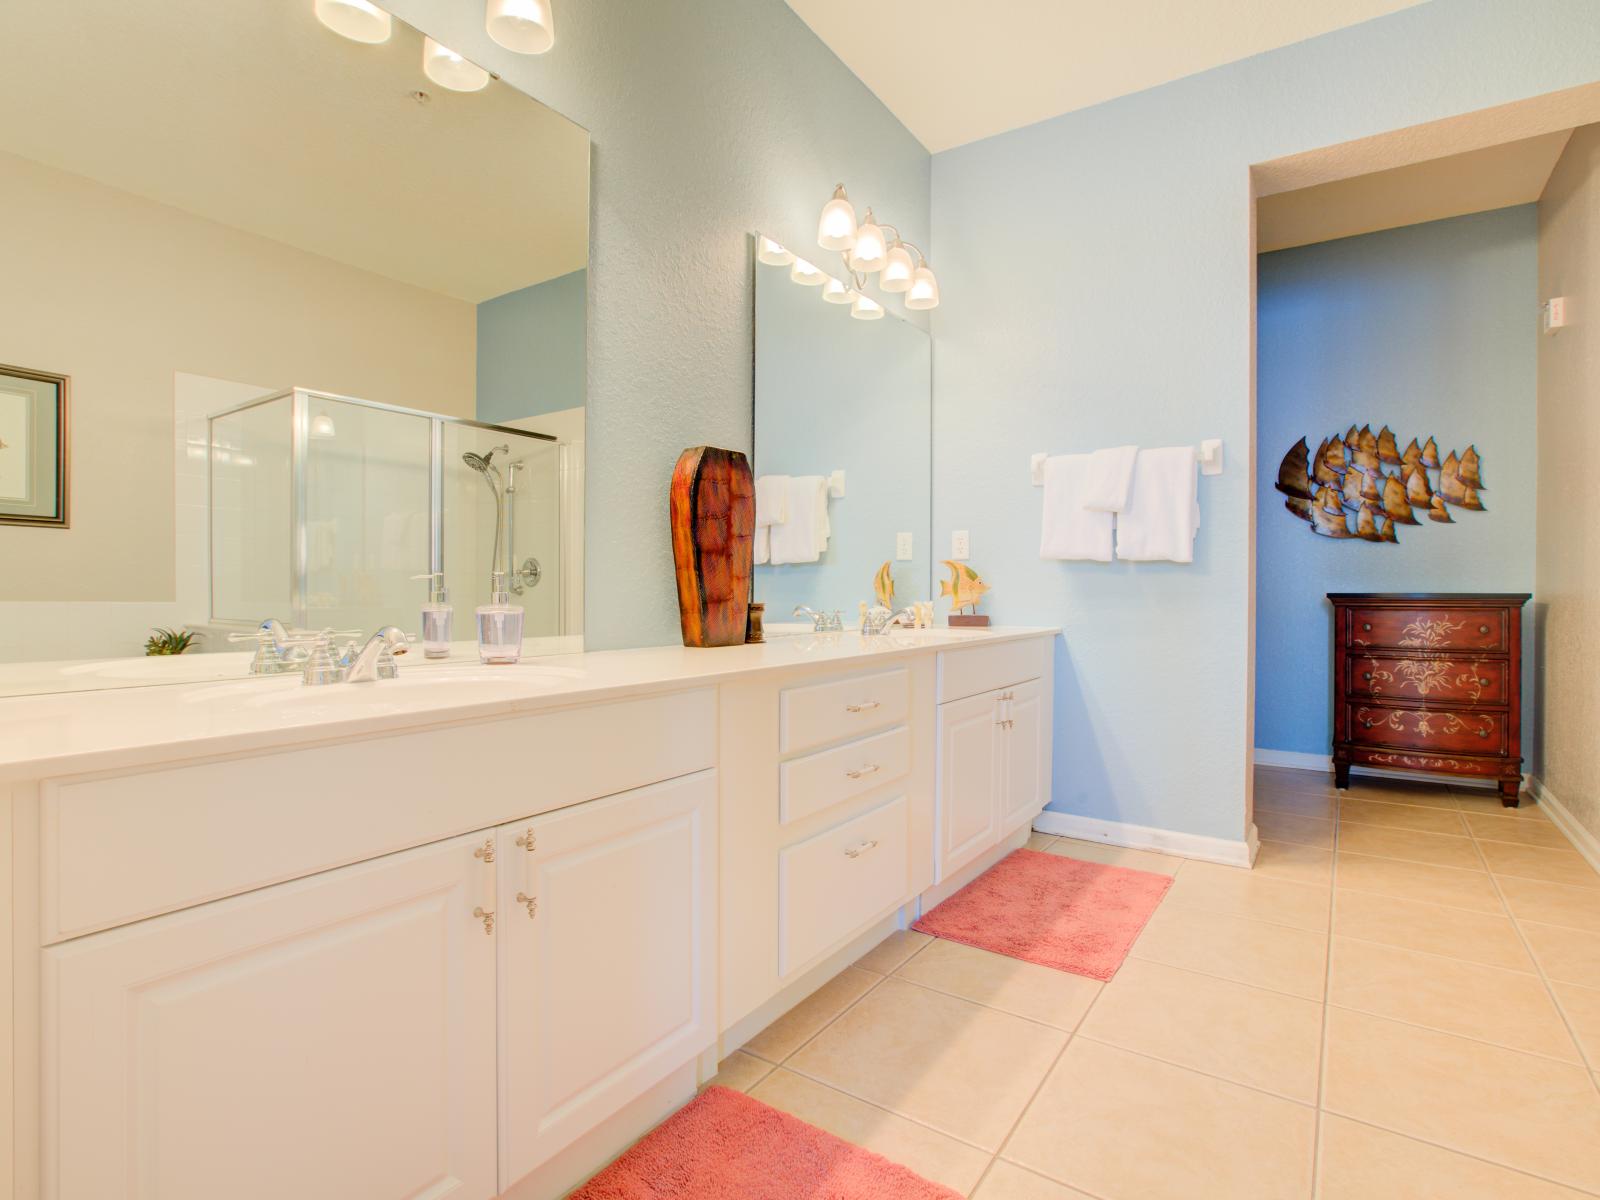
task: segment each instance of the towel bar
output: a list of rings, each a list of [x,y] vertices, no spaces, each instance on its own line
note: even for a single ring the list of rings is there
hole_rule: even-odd
[[[1201,442],[1197,451],[1200,473],[1204,475],[1216,475],[1221,473],[1223,468],[1223,444],[1221,439],[1208,439]],[[1036,453],[1030,456],[1030,473],[1031,481],[1034,486],[1044,486],[1044,462],[1049,456],[1045,453]]]

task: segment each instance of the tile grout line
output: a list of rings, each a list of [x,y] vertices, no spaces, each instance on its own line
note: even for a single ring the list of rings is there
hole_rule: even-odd
[[[1323,992],[1321,1011],[1321,1027],[1313,1123],[1313,1148],[1309,1194],[1314,1200],[1320,1191],[1320,1170],[1322,1151],[1323,1116],[1326,1097],[1332,954],[1335,936],[1338,887],[1338,849],[1342,816],[1335,816],[1333,860],[1331,865],[1328,931],[1324,962]]]

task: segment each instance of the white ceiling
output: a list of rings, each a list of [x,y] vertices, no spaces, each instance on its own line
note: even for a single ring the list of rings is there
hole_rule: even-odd
[[[929,150],[936,152],[1407,8],[1423,0],[990,0],[982,5],[963,0],[788,0],[789,5]]]
[[[1560,131],[1261,197],[1257,207],[1257,251],[1265,252],[1538,201],[1573,131]]]
[[[0,87],[0,149],[385,276],[474,303],[580,268],[587,261],[589,138],[582,129],[501,81],[476,94],[453,93],[433,85],[421,72],[421,34],[397,20],[389,43],[367,47],[336,36],[314,20],[311,0],[4,0],[0,5],[0,44],[8,48]]]

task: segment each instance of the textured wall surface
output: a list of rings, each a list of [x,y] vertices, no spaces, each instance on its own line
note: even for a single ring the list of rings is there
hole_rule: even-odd
[[[1596,452],[1600,442],[1600,306],[1600,125],[1578,129],[1552,175],[1539,207],[1539,289],[1541,297],[1571,297],[1574,325],[1539,341],[1538,382],[1538,550],[1536,596],[1541,631],[1537,655],[1544,717],[1538,771],[1544,783],[1588,830],[1600,838],[1600,687],[1595,668],[1600,656],[1600,529],[1592,501]]]
[[[1258,266],[1257,616],[1256,747],[1327,756],[1331,737],[1331,612],[1326,592],[1529,591],[1534,590],[1537,211],[1529,204],[1262,255]],[[1286,511],[1274,484],[1283,454],[1304,435],[1314,453],[1321,437],[1369,422],[1375,430],[1388,423],[1401,442],[1435,436],[1442,454],[1474,444],[1482,457],[1486,513],[1456,512],[1457,523],[1399,526],[1397,546],[1328,540]],[[1536,742],[1532,654],[1525,658],[1523,745],[1529,753]],[[1532,646],[1533,609],[1524,610],[1525,644]]]
[[[751,443],[752,272],[748,233],[757,228],[794,246],[814,247],[817,214],[838,181],[917,241],[928,231],[930,156],[780,0],[696,0],[692,3],[593,0],[557,5],[557,42],[552,52],[534,59],[508,53],[486,37],[481,3],[458,0],[392,0],[390,10],[588,128],[594,141],[589,288],[586,635],[591,649],[671,643],[680,637],[667,518],[667,489],[675,457],[687,446],[709,444],[748,451]]]
[[[586,270],[579,270],[482,302],[477,307],[477,419],[497,423],[580,407],[584,404],[586,360]]]
[[[971,530],[972,562],[996,588],[989,609],[1001,622],[1059,623],[1053,809],[1234,840],[1245,834],[1252,725],[1253,494],[1251,164],[1593,81],[1600,73],[1600,6],[1590,1],[1435,0],[1397,14],[939,155],[934,160],[934,240],[944,302],[935,314],[935,540],[945,545],[952,529]],[[1029,485],[1028,455],[1134,442],[1157,447],[1209,438],[1225,439],[1228,469],[1200,482],[1203,521],[1193,565],[1057,563],[1037,558],[1040,493]]]

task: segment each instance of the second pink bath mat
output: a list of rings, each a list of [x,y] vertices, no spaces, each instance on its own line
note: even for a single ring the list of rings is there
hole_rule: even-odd
[[[1105,981],[1113,976],[1171,884],[1170,876],[1074,859],[1055,854],[1018,849],[923,916],[912,927],[920,932],[1010,957]]]

